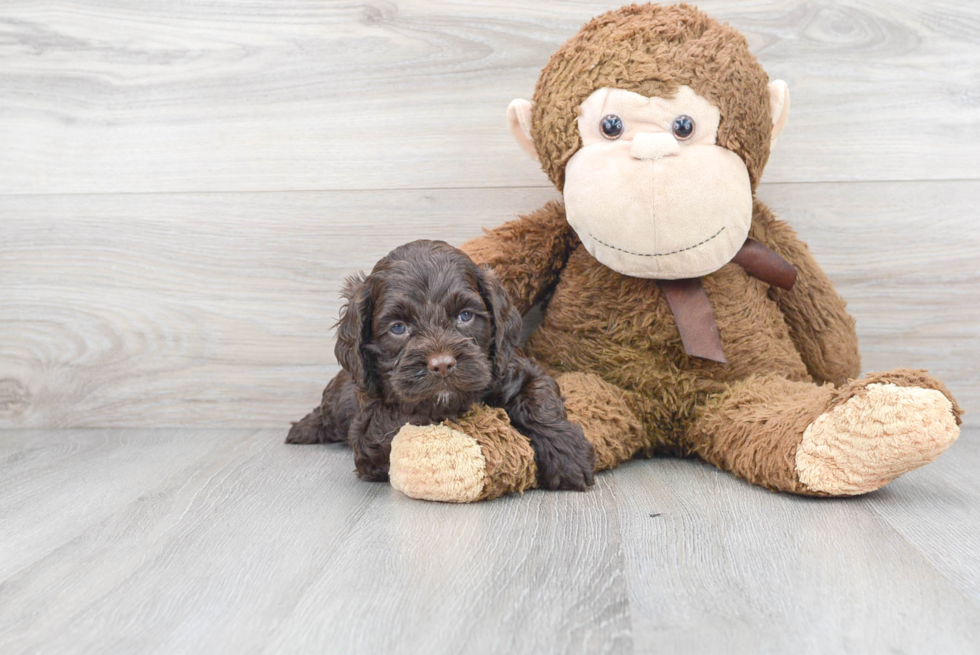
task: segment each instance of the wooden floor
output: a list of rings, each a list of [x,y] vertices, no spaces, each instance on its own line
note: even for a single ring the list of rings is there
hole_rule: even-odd
[[[173,653],[329,652],[334,653],[878,653],[976,653],[980,639],[980,445],[977,432],[967,433],[940,460],[865,498],[821,501],[780,495],[750,486],[697,461],[641,460],[600,476],[590,493],[533,492],[484,504],[458,506],[412,501],[386,486],[356,480],[349,451],[337,446],[289,447],[281,444],[282,430],[11,430],[0,441],[0,653]]]

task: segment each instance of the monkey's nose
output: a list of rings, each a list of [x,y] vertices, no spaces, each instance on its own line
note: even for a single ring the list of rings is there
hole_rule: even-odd
[[[453,356],[446,354],[439,354],[428,359],[428,369],[440,377],[444,378],[452,373],[456,366],[456,360]]]
[[[655,160],[680,153],[680,147],[673,135],[667,132],[659,132],[655,133],[641,132],[634,136],[631,147],[631,155],[635,158],[641,160]]]

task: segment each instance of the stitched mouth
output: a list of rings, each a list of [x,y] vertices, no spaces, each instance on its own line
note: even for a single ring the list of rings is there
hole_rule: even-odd
[[[661,257],[676,254],[694,249],[711,241],[721,234],[725,228],[724,226],[713,235],[695,244],[679,249],[667,252],[659,253],[639,253],[624,249],[605,242],[597,238],[589,232],[589,236],[598,243],[608,248],[625,253],[630,255],[644,257]]]

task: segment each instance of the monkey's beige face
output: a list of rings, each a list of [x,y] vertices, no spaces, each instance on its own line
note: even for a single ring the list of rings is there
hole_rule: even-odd
[[[624,275],[646,278],[677,279],[701,276],[713,272],[731,260],[745,242],[751,222],[753,205],[750,179],[743,161],[734,153],[716,144],[720,115],[717,107],[684,85],[673,98],[649,98],[621,89],[598,89],[581,105],[578,126],[583,144],[566,165],[564,191],[567,219],[588,251],[600,262]]]

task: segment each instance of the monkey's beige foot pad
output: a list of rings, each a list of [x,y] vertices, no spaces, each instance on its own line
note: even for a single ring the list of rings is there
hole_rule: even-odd
[[[447,502],[472,502],[480,499],[485,486],[486,460],[477,441],[465,434],[444,425],[422,426],[407,425],[402,427],[391,444],[389,477],[393,487],[411,498]]]
[[[462,503],[495,498],[505,494],[533,487],[536,479],[533,451],[528,440],[511,426],[505,412],[480,405],[474,408],[457,422],[448,421],[439,425],[423,426],[405,425],[391,443],[389,478],[393,487],[410,497],[425,500]]]
[[[807,427],[796,453],[796,468],[801,482],[814,492],[832,495],[856,495],[876,490],[902,474],[933,461],[957,439],[959,430],[952,402],[941,392],[934,389],[900,386],[889,383],[875,383],[819,416]]]

